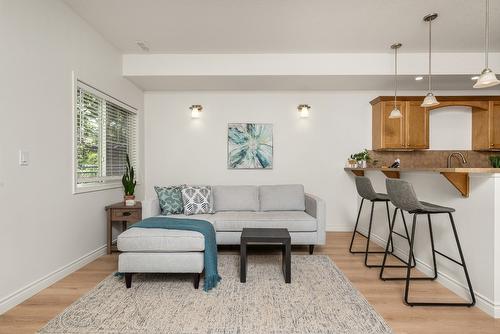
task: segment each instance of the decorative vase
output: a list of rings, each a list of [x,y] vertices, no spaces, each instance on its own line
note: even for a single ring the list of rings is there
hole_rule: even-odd
[[[358,164],[358,168],[366,168],[367,166],[366,160],[360,160],[362,161],[358,161],[357,164]]]
[[[124,197],[124,201],[126,206],[134,206],[135,204],[135,195],[125,195]]]
[[[348,167],[351,168],[355,168],[357,167],[357,163],[356,160],[352,159],[348,159]]]

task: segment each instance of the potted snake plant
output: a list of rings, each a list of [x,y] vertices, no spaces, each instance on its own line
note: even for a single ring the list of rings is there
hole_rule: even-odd
[[[126,160],[126,169],[125,173],[122,178],[122,182],[124,190],[124,199],[125,205],[130,206],[136,205],[135,204],[135,195],[134,195],[136,183],[135,177],[134,170],[133,166],[131,166],[129,158],[129,156],[127,153]]]

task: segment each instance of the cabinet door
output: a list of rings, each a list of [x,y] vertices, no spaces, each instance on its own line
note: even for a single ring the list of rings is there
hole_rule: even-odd
[[[490,129],[489,128],[490,136],[490,149],[496,150],[500,149],[500,102],[494,102],[490,104],[490,111],[489,115],[490,119],[489,121]]]
[[[397,105],[403,116],[402,118],[389,119],[389,116],[394,107],[394,102],[383,102],[382,111],[381,124],[382,122],[382,149],[393,149],[404,148],[405,142],[404,144],[405,124],[404,120],[405,110],[405,103],[397,101]]]
[[[420,102],[416,101],[406,101],[405,118],[406,135],[405,138],[405,147],[411,149],[429,149],[429,109],[420,107]]]

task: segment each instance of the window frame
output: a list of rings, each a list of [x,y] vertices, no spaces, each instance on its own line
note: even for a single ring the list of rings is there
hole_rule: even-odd
[[[135,126],[135,138],[133,138],[136,152],[136,166],[134,166],[137,184],[140,184],[139,157],[140,155],[138,142],[139,140],[139,122],[137,108],[134,107],[98,89],[94,86],[79,78],[73,72],[72,124],[72,189],[72,193],[76,194],[92,192],[105,190],[122,188],[121,177],[116,176],[114,181],[110,178],[109,182],[96,182],[84,184],[78,184],[78,146],[76,133],[78,125],[77,120],[78,111],[77,110],[77,91],[78,87],[82,88],[87,91],[103,99],[113,103],[135,115],[136,119]],[[100,145],[101,147],[102,142],[101,140]],[[101,151],[102,147],[99,148]]]

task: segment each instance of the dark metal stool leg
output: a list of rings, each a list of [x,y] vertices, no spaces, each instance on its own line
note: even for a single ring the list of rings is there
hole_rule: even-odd
[[[386,206],[386,209],[388,221],[389,232],[391,229],[391,219],[390,214],[388,201],[385,202]],[[391,245],[391,249],[390,253],[393,253],[394,249],[394,245],[392,237],[392,233],[389,233],[388,239],[388,243],[389,241]]]
[[[386,253],[384,254],[384,258],[382,262],[381,270],[378,277],[382,280],[404,280],[407,278],[403,277],[385,278],[383,275],[385,268],[407,268],[408,264],[406,261],[393,252],[391,253],[389,250],[389,241],[392,239],[388,239],[386,246]],[[389,233],[391,237],[394,234],[399,236],[409,241],[410,239],[408,232],[404,215],[401,209],[395,208],[392,220],[392,224],[389,225]],[[394,231],[395,222],[397,217],[397,211],[400,210],[402,215],[404,228],[405,228],[405,232],[406,236]],[[387,257],[388,254],[390,254],[398,260],[405,265],[386,265]],[[410,263],[410,267],[414,268],[416,264],[414,254],[413,257],[413,264]],[[394,247],[394,244],[391,245]]]
[[[389,248],[389,238],[386,245],[385,253],[383,259],[379,276],[380,279],[383,279],[383,273],[386,266],[386,262]],[[392,224],[389,225],[389,234],[392,235],[395,221],[398,209],[396,208],[393,215]]]
[[[364,253],[362,252],[356,252],[352,251],[352,248],[356,233],[358,233],[357,231],[358,223],[359,225],[360,214],[361,214],[364,201],[364,198],[363,198],[360,205],[356,221],[354,230],[353,232],[351,241],[349,249],[350,253]]]
[[[359,221],[363,206],[364,200],[363,197],[359,208],[355,226],[352,236],[350,245],[349,252],[353,254],[365,254],[365,266],[372,268],[380,268],[382,265],[374,265],[368,264],[368,254],[384,254],[386,251],[370,251],[369,249],[370,245],[371,233],[373,222],[373,217],[374,207],[375,201],[371,201],[372,205],[371,206],[370,219],[368,228],[368,232],[367,237],[360,232],[358,230]],[[358,234],[367,239],[366,246],[364,251],[352,251],[353,244],[356,234]],[[392,235],[390,232],[388,241],[391,249],[388,253],[392,254],[394,245],[393,244]],[[390,214],[389,210],[388,201],[385,201],[388,218],[388,224],[390,230]],[[381,200],[377,202],[382,202]]]
[[[413,218],[411,235],[409,243],[410,243],[409,255],[407,264],[407,271],[406,278],[405,291],[404,300],[406,304],[410,304],[408,302],[409,288],[411,277],[411,261],[413,253],[413,250],[415,238],[415,234],[417,218],[417,214],[413,214]]]
[[[436,252],[435,251],[435,247],[433,235],[432,224],[430,214],[427,214],[428,220],[429,231],[431,244],[432,254],[433,262],[433,266],[434,274],[433,279],[436,279],[438,275],[437,270],[436,255],[435,257]]]
[[[366,267],[373,267],[367,263],[368,259],[369,248],[371,235],[372,224],[373,220],[374,202],[372,202],[370,214],[370,219],[369,223],[367,240],[366,245],[365,258],[364,262]]]
[[[461,262],[463,266],[464,272],[468,286],[470,295],[471,297],[471,303],[467,304],[467,306],[474,306],[476,301],[468,271],[466,265],[461,246],[456,228],[454,221],[453,215],[449,212],[449,216],[452,227],[454,234]]]
[[[409,293],[409,283],[410,279],[409,275],[409,270],[408,268],[404,300],[407,305],[412,306],[443,306],[447,307],[452,306],[458,307],[463,306],[470,307],[475,305],[475,297],[469,275],[466,266],[463,254],[452,214],[448,213],[452,227],[455,239],[459,253],[461,262],[459,262],[448,256],[434,249],[434,247],[432,244],[433,250],[433,257],[435,253],[440,255],[463,267],[468,286],[471,299],[471,302],[465,302],[467,303],[460,302],[456,303],[440,302],[410,302],[408,297]],[[433,245],[432,226],[431,228],[431,242]],[[429,225],[432,223],[429,217]],[[434,275],[437,276],[437,269]],[[414,231],[412,231],[412,240],[413,236]],[[412,247],[413,245],[413,239],[412,241]]]
[[[410,240],[409,232],[407,227],[406,220],[404,214],[404,213],[401,209],[400,211],[402,217],[403,223],[403,224],[405,231],[406,238],[408,241],[408,245],[410,245],[409,239]],[[414,254],[413,255],[412,260],[413,258],[413,263],[412,267],[413,269],[416,265],[416,262]]]

